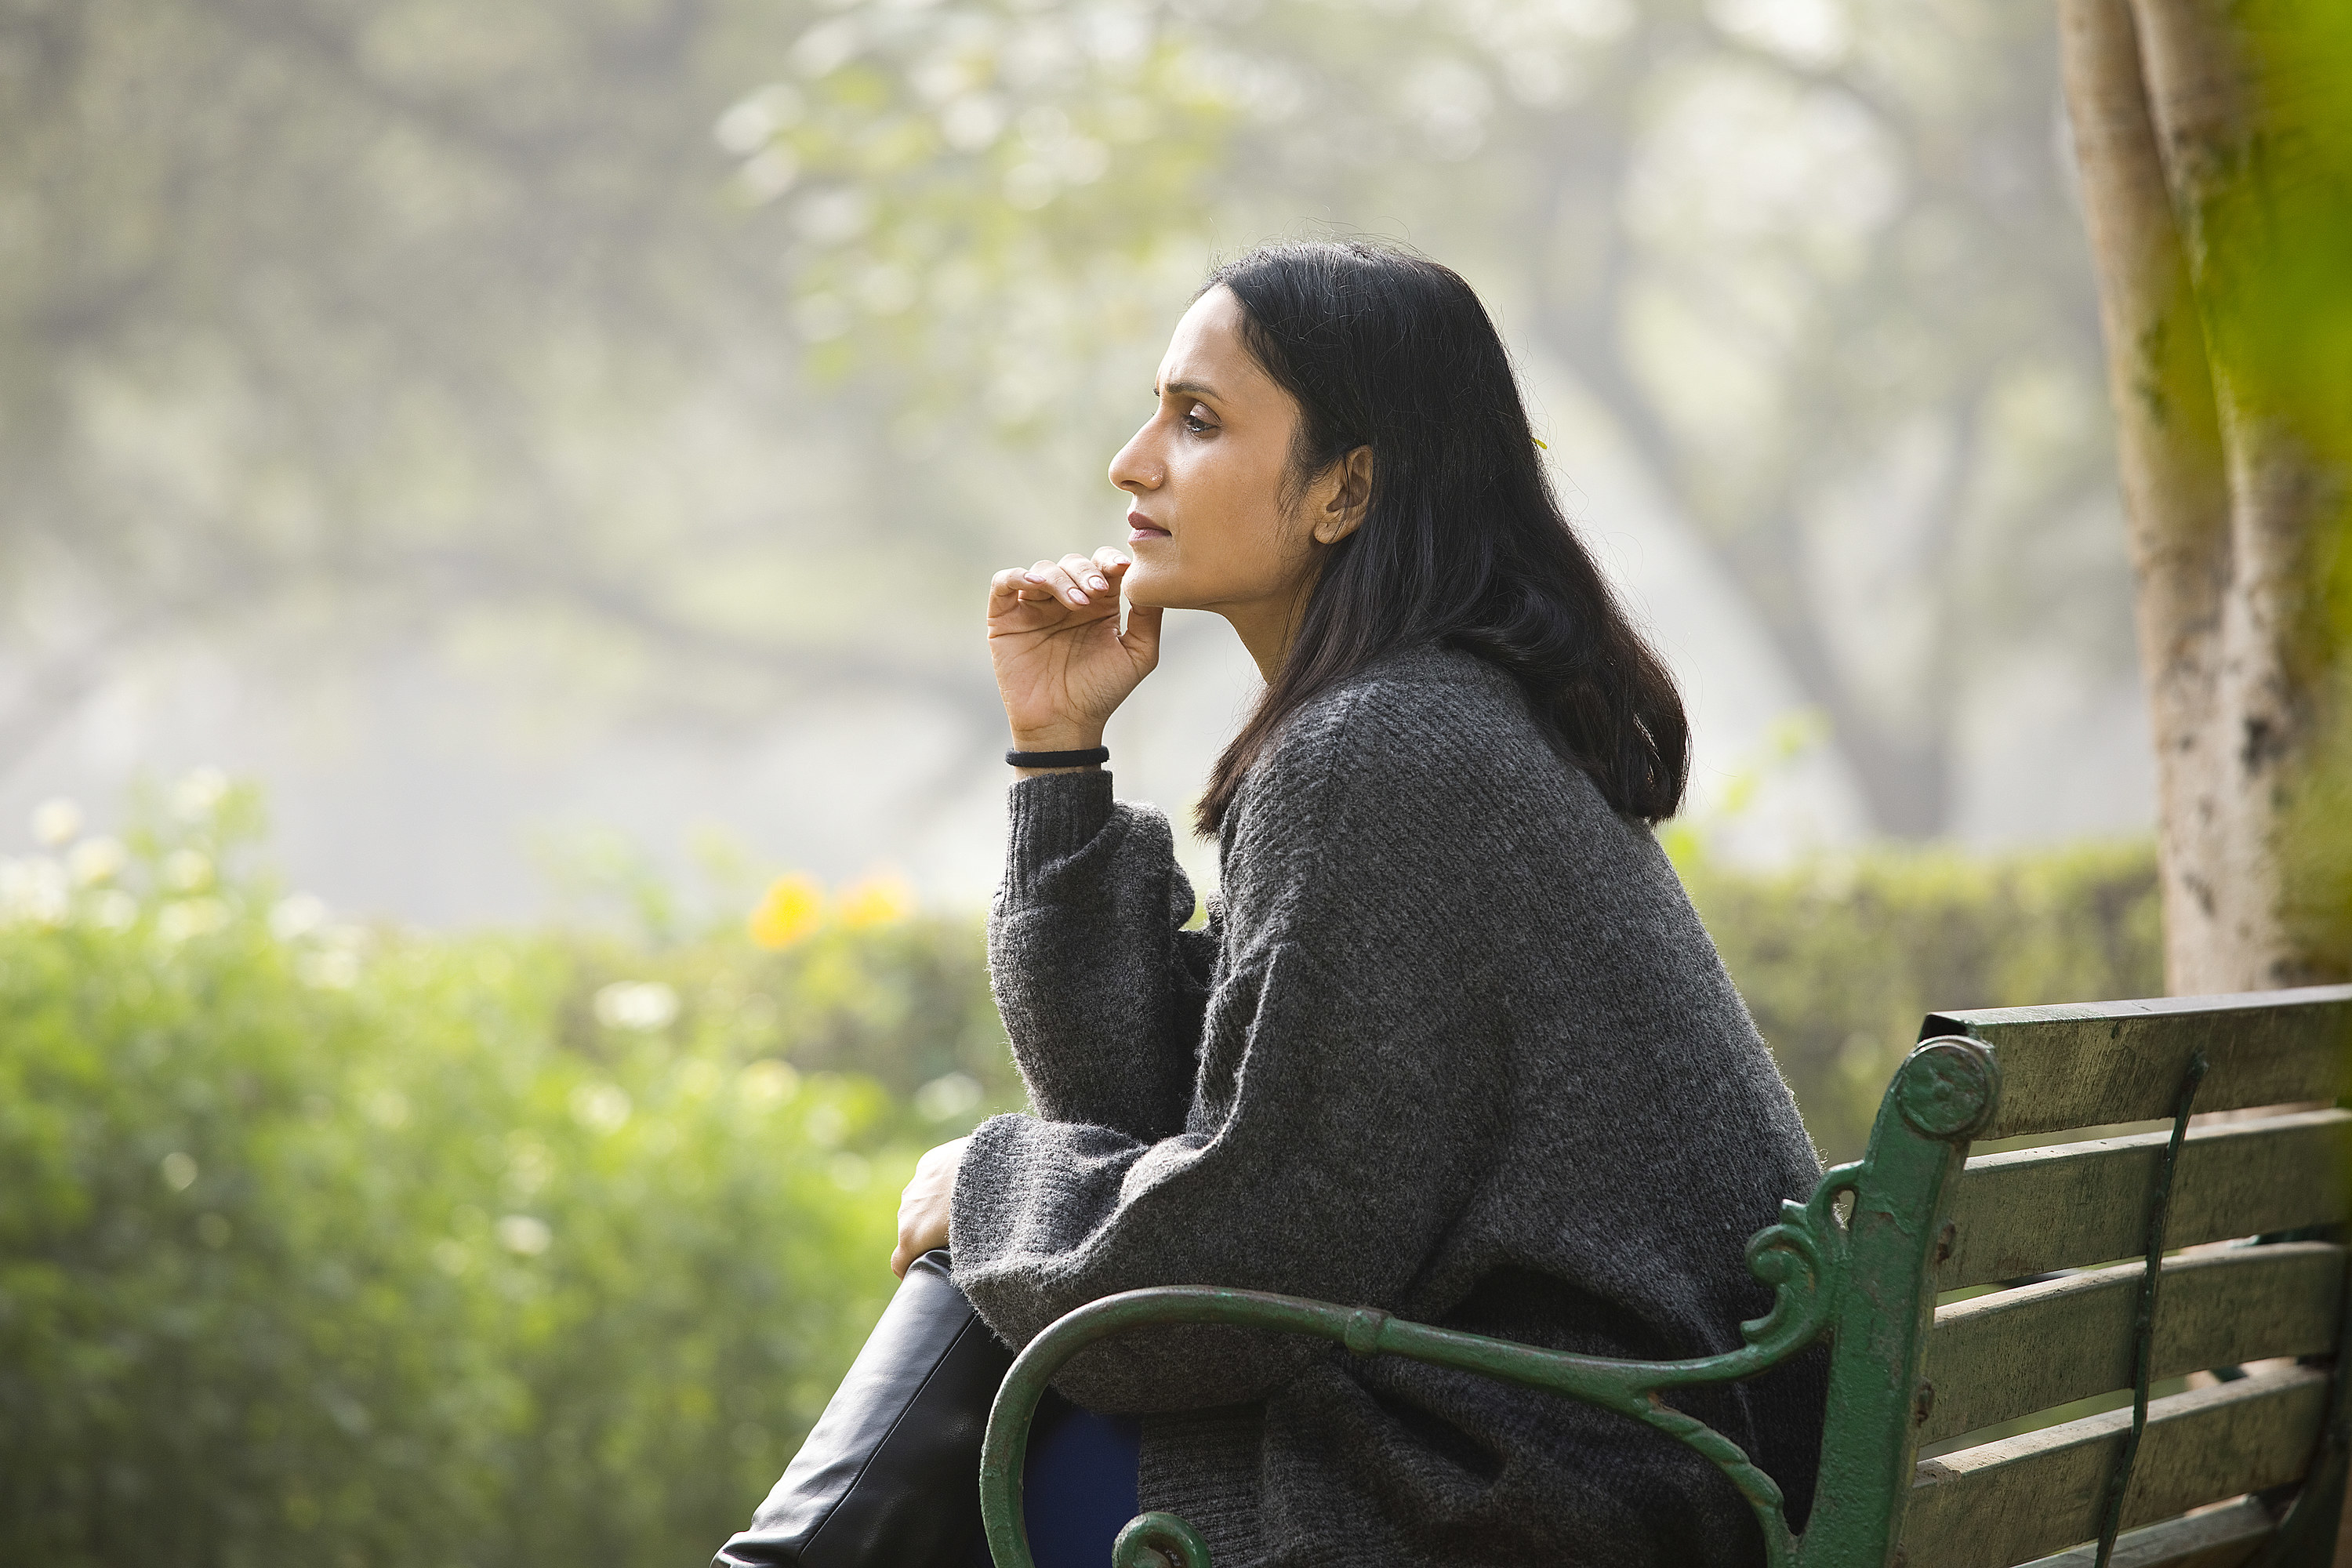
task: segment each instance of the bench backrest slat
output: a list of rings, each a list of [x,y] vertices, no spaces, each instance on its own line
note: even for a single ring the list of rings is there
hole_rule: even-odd
[[[2010,1568],[2097,1535],[2107,1481],[2131,1426],[2131,1412],[2123,1409],[1984,1445],[1922,1464],[1908,1501],[1902,1540],[1908,1568]],[[2123,1513],[2126,1528],[2223,1499],[2302,1479],[2319,1432],[2332,1383],[2326,1370],[2294,1367],[2154,1400]]]
[[[1955,1303],[1937,1309],[1927,1352],[1927,1413],[1918,1440],[1931,1443],[2066,1403],[2132,1386],[2135,1373],[2132,1340],[2144,1265],[2133,1262]],[[2320,1242],[2231,1248],[2167,1260],[2158,1302],[2151,1376],[2157,1379],[2268,1358],[2328,1354],[2335,1349],[2347,1249]]]
[[[1933,1276],[1936,1289],[1947,1290],[2128,1258],[2141,1253],[2154,1177],[2169,1133],[2164,1131],[1975,1157],[1956,1175],[1944,1211],[1948,1246]],[[2192,1128],[2184,1142],[2170,1209],[2167,1243],[2173,1247],[2346,1221],[2352,1207],[2352,1111],[2327,1110]],[[2005,1091],[2009,1060],[2000,1054]]]
[[[2331,1403],[2352,1304],[2344,1228],[2352,1212],[2352,1109],[2310,1109],[2352,1090],[2352,985],[2250,995],[1937,1014],[1887,1088],[1864,1160],[1830,1173],[1801,1214],[1791,1206],[1776,1272],[1801,1283],[1837,1252],[1828,1423],[1812,1516],[1794,1555],[1800,1568],[2010,1568],[2095,1540],[2109,1521],[2111,1478],[2125,1477],[2120,1528],[2128,1531],[2208,1503],[2307,1480],[2279,1536],[2295,1568],[2315,1565],[2345,1474]],[[2150,1400],[2145,1441],[2130,1445],[2134,1384],[2251,1363],[2269,1364],[2252,1377]],[[2150,1563],[2237,1550],[2157,1530],[2133,1546]],[[2011,1436],[1978,1437],[2105,1395],[2125,1407]],[[2151,1233],[2161,1211],[2164,1252],[2143,1369],[2140,1338]],[[1819,1237],[1817,1213],[1841,1191],[1853,1194],[1842,1241]],[[2191,1120],[2174,1162],[2166,1153],[2184,1115],[2255,1110],[2246,1118]],[[2048,1146],[1971,1153],[1990,1142],[2043,1138]],[[1937,1293],[1983,1286],[1998,1289],[1937,1308]],[[1973,1443],[1916,1462],[1920,1444]],[[2100,1138],[2121,1122],[2160,1129]]]
[[[2250,1497],[2195,1515],[2175,1518],[2123,1533],[2118,1539],[2110,1568],[2247,1568],[2275,1531],[2277,1519],[2260,1500]],[[2041,1560],[2032,1568],[2097,1568],[2095,1542]]]
[[[1993,1047],[2001,1065],[2002,1092],[1992,1121],[1976,1134],[1987,1140],[2169,1117],[2190,1056],[2202,1049],[2210,1066],[2195,1101],[2200,1111],[2339,1100],[2352,1084],[2352,986],[2332,986],[2247,994],[1952,1012],[1928,1016],[1921,1037],[1968,1036]]]

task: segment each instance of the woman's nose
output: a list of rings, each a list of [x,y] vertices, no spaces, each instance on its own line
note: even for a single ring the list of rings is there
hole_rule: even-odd
[[[1162,479],[1162,469],[1147,449],[1148,426],[1127,443],[1115,457],[1109,468],[1109,479],[1116,488],[1139,494],[1158,488]]]

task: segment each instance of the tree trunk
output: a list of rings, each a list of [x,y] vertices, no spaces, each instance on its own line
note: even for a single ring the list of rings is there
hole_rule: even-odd
[[[2209,983],[2209,962],[2229,945],[2221,934],[2242,922],[2241,883],[2216,873],[2226,860],[2234,762],[2218,732],[2220,629],[2230,572],[2229,496],[2203,338],[2142,80],[2139,45],[2129,0],[2062,0],[2058,10],[2063,75],[2099,289],[2125,508],[2137,582],[2136,616],[2157,761],[2159,858],[2168,985],[2177,993],[2242,988]]]
[[[2308,827],[2334,665],[2321,557],[2341,530],[2347,489],[2342,463],[2292,410],[2302,383],[2280,373],[2279,342],[2264,311],[2247,304],[2294,272],[2292,254],[2315,240],[2273,196],[2311,175],[2294,165],[2300,120],[2325,104],[2280,68],[2297,55],[2248,25],[2258,0],[2061,0],[2065,80],[2102,300],[2124,489],[2139,581],[2138,624],[2158,752],[2168,980],[2175,993],[2257,990],[2342,974],[2347,956],[2326,931],[2294,913],[2310,900],[2293,841]]]

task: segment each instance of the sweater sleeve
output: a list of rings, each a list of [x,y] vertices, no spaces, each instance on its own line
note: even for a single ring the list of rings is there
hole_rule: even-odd
[[[1042,774],[1013,785],[1007,870],[992,908],[988,943],[992,987],[1035,1115],[1046,1121],[1107,1127],[1136,1138],[1155,1139],[1181,1128],[1192,1085],[1215,937],[1213,930],[1183,931],[1194,910],[1193,889],[1175,860],[1169,821],[1154,807],[1114,801],[1108,773]]]
[[[956,1182],[950,1245],[957,1280],[1000,1336],[1022,1345],[1065,1311],[1119,1290],[1162,1284],[1213,1284],[1380,1307],[1395,1306],[1476,1186],[1504,1109],[1501,1073],[1461,980],[1430,945],[1428,925],[1444,915],[1397,878],[1391,858],[1365,853],[1355,826],[1296,803],[1246,828],[1254,891],[1234,887],[1234,910],[1255,903],[1255,930],[1205,1010],[1199,1093],[1183,1132],[1154,1140],[1114,1128],[1003,1115],[976,1131]],[[1099,1410],[1171,1411],[1256,1400],[1286,1382],[1326,1346],[1295,1336],[1197,1328],[1156,1328],[1118,1337],[1081,1355],[1056,1382],[1068,1395]],[[1375,782],[1352,787],[1387,831],[1433,831]],[[1313,776],[1349,780],[1344,758],[1326,756]]]

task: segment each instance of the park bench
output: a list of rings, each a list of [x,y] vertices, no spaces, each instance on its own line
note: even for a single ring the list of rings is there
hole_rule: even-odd
[[[2336,1106],[2352,1086],[2352,985],[2241,995],[1934,1014],[1886,1091],[1863,1159],[1828,1170],[1811,1196],[1749,1242],[1749,1268],[1777,1292],[1769,1315],[1743,1325],[1742,1349],[1681,1363],[1614,1361],[1559,1352],[1402,1321],[1378,1310],[1240,1290],[1183,1287],[1128,1291],[1066,1314],[1023,1351],[1001,1387],[982,1450],[982,1508],[997,1568],[1033,1568],[1021,1524],[1020,1479],[1028,1423],[1051,1376],[1087,1344],[1159,1323],[1230,1324],[1320,1336],[1361,1355],[1391,1354],[1480,1373],[1603,1405],[1679,1438],[1718,1466],[1755,1510],[1771,1568],[2058,1568],[2326,1564],[2334,1550],[2345,1485],[2347,1171],[2352,1169],[2352,1112]],[[1788,1530],[1779,1487],[1733,1443],[1664,1401],[1675,1389],[1748,1377],[1827,1338],[1832,1357],[1817,1494],[1801,1536]],[[1199,1536],[1174,1516],[1152,1512],[1129,1523],[1113,1554],[1118,1568],[1209,1568]],[[2084,1415],[2062,1408],[2085,1400],[2111,1406]],[[2193,1112],[2261,1111],[2190,1122]]]

